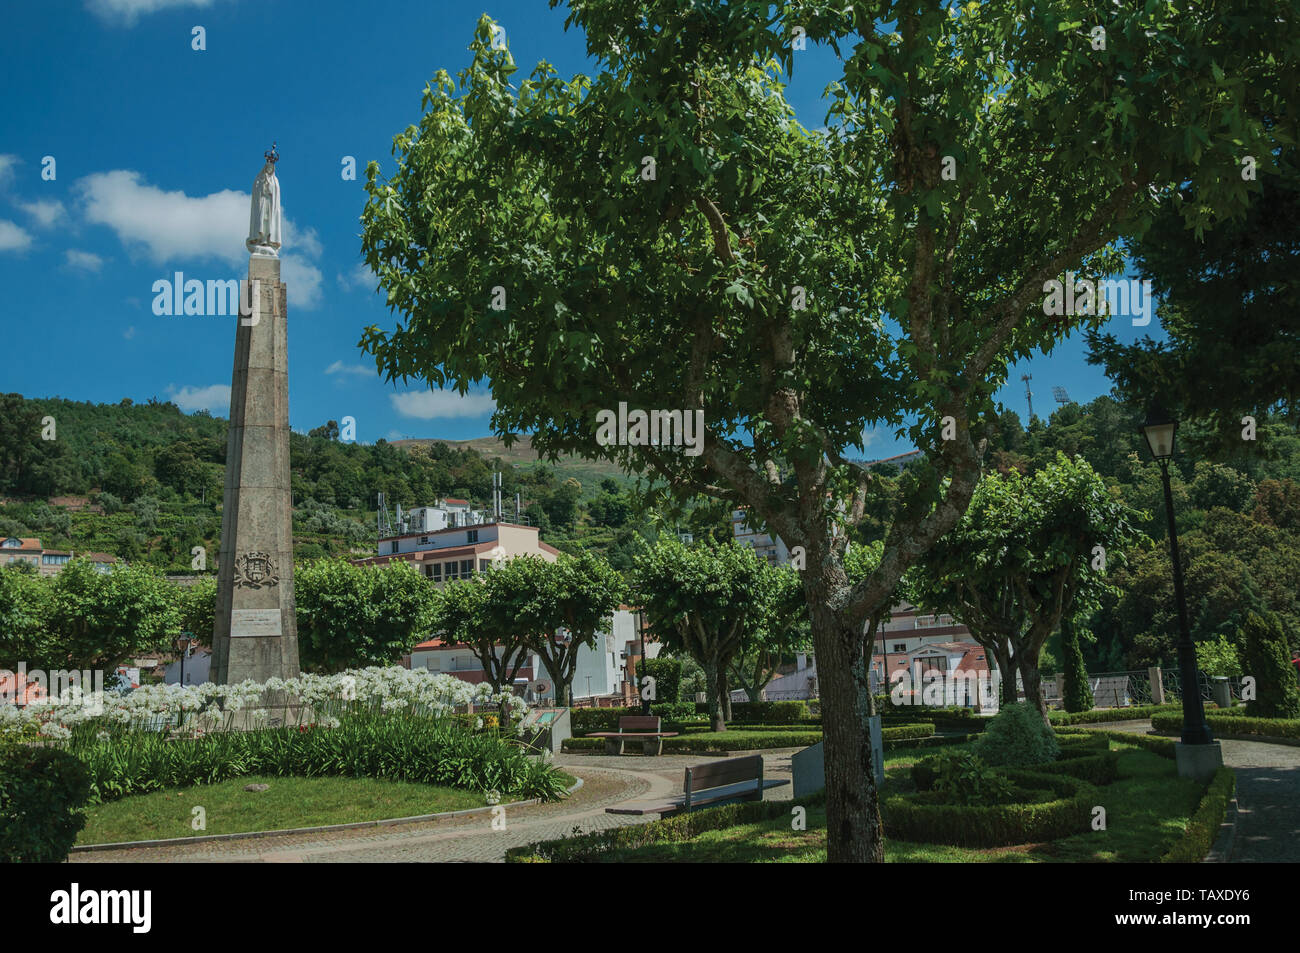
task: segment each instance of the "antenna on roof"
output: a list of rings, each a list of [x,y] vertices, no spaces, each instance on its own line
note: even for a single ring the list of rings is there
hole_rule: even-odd
[[[1025,382],[1025,387],[1029,413],[1028,422],[1031,424],[1034,418],[1032,406],[1032,393],[1029,386],[1029,382],[1032,375],[1024,374],[1021,379]]]

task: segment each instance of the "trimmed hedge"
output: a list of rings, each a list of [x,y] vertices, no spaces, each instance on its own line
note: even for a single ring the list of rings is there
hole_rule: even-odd
[[[585,734],[594,731],[617,731],[620,717],[641,715],[641,708],[613,707],[609,708],[571,708],[570,713],[571,730],[576,734]],[[707,724],[707,719],[696,715],[694,702],[678,702],[674,703],[657,703],[651,705],[651,714],[662,718],[664,730],[680,730],[669,726],[669,721],[677,725],[692,723]]]
[[[916,740],[931,737],[935,734],[934,725],[926,722],[926,724],[910,724],[882,727],[882,741],[897,741]]]
[[[1289,739],[1300,739],[1300,719],[1276,719],[1251,717],[1247,715],[1226,715],[1217,711],[1206,711],[1206,721],[1214,732],[1222,734]],[[1154,730],[1181,734],[1183,721],[1181,713],[1177,714],[1159,715],[1152,717],[1152,725]]]
[[[664,753],[716,752],[796,747],[807,747],[822,741],[822,733],[818,731],[795,730],[791,731],[730,729],[724,732],[700,732],[664,739],[662,749]],[[603,751],[605,742],[603,738],[576,737],[563,740],[562,747],[564,751]]]
[[[89,773],[81,761],[73,755],[54,748],[16,745],[0,748],[0,863],[59,863],[65,860],[86,820],[82,809],[88,802],[91,793]]]
[[[891,837],[900,840],[978,848],[1004,846],[1057,839],[1089,830],[1092,806],[1097,803],[1098,793],[1095,787],[1079,779],[1019,769],[1004,769],[1004,773],[1019,788],[1035,791],[1045,790],[1056,796],[1051,800],[1038,803],[1018,803],[990,806],[968,806],[922,803],[897,794],[882,801],[883,820]]]
[[[1181,839],[1161,858],[1161,863],[1199,863],[1206,857],[1214,843],[1230,802],[1235,794],[1235,774],[1231,768],[1220,767],[1210,781],[1197,809],[1190,820]]]
[[[1111,721],[1142,720],[1157,714],[1172,711],[1181,711],[1181,706],[1177,704],[1167,704],[1108,709],[1096,709],[1086,712],[1071,713],[1060,711],[1049,711],[1049,719],[1053,726],[1066,726],[1079,724],[1102,723]]]
[[[964,735],[934,735],[926,738],[897,740],[899,741],[884,740],[882,748],[886,752],[911,748],[924,748],[963,744],[974,740],[980,736],[977,732]]]
[[[810,718],[811,714],[806,702],[799,700],[786,701],[732,702],[732,721],[760,724],[788,724]]]
[[[685,842],[707,831],[790,816],[792,808],[799,805],[810,806],[824,801],[824,792],[795,801],[763,801],[739,803],[685,813],[644,824],[632,825],[555,840],[543,841],[508,849],[504,860],[509,863],[592,862],[613,850],[637,848],[653,844]]]
[[[641,659],[637,676],[650,676],[654,681],[655,690],[653,700],[662,703],[671,704],[680,703],[680,680],[682,665],[680,660],[668,658]],[[689,716],[694,714],[694,702],[687,702],[689,709],[685,714]]]

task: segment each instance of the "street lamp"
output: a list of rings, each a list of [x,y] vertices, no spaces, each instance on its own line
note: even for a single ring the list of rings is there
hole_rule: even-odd
[[[1168,526],[1169,541],[1179,628],[1177,647],[1182,687],[1183,725],[1181,743],[1176,746],[1179,775],[1204,777],[1223,764],[1218,743],[1213,741],[1210,729],[1206,722],[1199,684],[1197,663],[1188,620],[1169,473],[1169,465],[1174,453],[1177,421],[1161,408],[1157,406],[1151,408],[1141,430],[1151,452],[1161,471]]]
[[[191,632],[183,632],[174,641],[174,648],[179,652],[180,666],[180,685],[184,686],[185,682],[184,671],[185,661],[189,647],[193,641]]]

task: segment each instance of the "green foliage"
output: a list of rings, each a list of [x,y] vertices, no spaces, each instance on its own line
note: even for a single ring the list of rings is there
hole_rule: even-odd
[[[171,738],[159,731],[116,732],[103,740],[93,735],[75,735],[68,749],[87,766],[93,802],[109,801],[134,794],[219,781],[246,775],[378,777],[481,791],[494,790],[524,798],[558,799],[564,791],[564,781],[553,768],[534,758],[506,737],[488,732],[474,733],[450,719],[436,719],[405,713],[344,711],[337,727],[297,726],[214,732],[199,737]]]
[[[786,701],[733,702],[732,707],[733,720],[738,723],[791,724],[811,718],[807,702],[800,700],[788,700]]]
[[[52,600],[49,584],[38,575],[6,568],[0,571],[0,651],[0,668],[15,670],[20,662],[26,662],[30,668],[60,668],[45,663],[59,661],[53,634],[48,629]]]
[[[1074,778],[1023,771],[1008,770],[1003,772],[1012,784],[1017,797],[1034,799],[989,806],[944,803],[937,793],[886,797],[882,804],[882,816],[891,838],[928,843],[940,843],[971,847],[992,847],[1052,840],[1088,830],[1092,808],[1100,794],[1094,786]]]
[[[300,659],[304,670],[330,674],[352,668],[394,663],[429,631],[433,620],[433,589],[407,561],[397,561],[381,566],[356,566],[339,558],[304,563],[295,570],[295,581]]]
[[[932,788],[943,796],[946,803],[963,805],[986,804],[991,805],[1005,803],[1012,799],[1014,790],[1010,780],[972,752],[961,751],[942,754],[934,762],[934,776]]]
[[[517,632],[526,648],[537,653],[553,682],[558,705],[567,706],[580,648],[593,645],[599,632],[610,630],[612,614],[623,601],[624,579],[596,555],[585,554],[575,557],[563,553],[553,562],[534,555],[512,558],[493,566],[484,578],[485,599],[481,612],[488,633]]]
[[[1300,696],[1297,692],[1297,670],[1291,663],[1287,636],[1277,616],[1249,613],[1246,618],[1242,633],[1242,651],[1243,671],[1256,679],[1256,698],[1246,704],[1250,716],[1263,718],[1300,719]]]
[[[1237,648],[1223,634],[1214,639],[1196,643],[1195,648],[1198,669],[1209,676],[1239,676],[1243,673]]]
[[[1236,775],[1232,768],[1222,767],[1217,769],[1186,828],[1182,837],[1161,859],[1161,863],[1200,863],[1205,859],[1218,836],[1220,827],[1235,793]]]
[[[48,627],[59,663],[52,668],[111,669],[128,657],[166,648],[180,630],[181,614],[175,587],[151,566],[115,564],[109,573],[99,572],[95,564],[77,557],[65,565],[62,571],[51,579]]]
[[[1206,711],[1206,721],[1216,735],[1232,735],[1300,739],[1300,718],[1252,717],[1213,711]],[[1152,716],[1153,730],[1178,734],[1182,732],[1183,722],[1181,714],[1173,712]]]
[[[1073,619],[1062,619],[1061,627],[1062,643],[1062,650],[1065,661],[1064,670],[1064,689],[1063,706],[1066,711],[1072,713],[1091,711],[1095,701],[1087,677],[1087,673],[1080,644],[1081,635]]]
[[[1028,702],[1002,706],[975,743],[973,750],[987,762],[996,766],[1025,767],[1050,763],[1057,758],[1059,747],[1054,734],[1044,723],[1036,707]]]
[[[677,659],[661,657],[656,659],[642,659],[639,665],[638,682],[641,675],[648,676],[654,680],[655,692],[654,699],[661,704],[674,704],[681,700],[681,683],[682,663]]]
[[[54,748],[21,745],[0,745],[0,863],[60,863],[64,861],[85,823],[83,808],[88,802],[92,790],[86,768],[76,757]]]

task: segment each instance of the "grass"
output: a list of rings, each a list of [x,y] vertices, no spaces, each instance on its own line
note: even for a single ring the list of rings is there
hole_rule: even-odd
[[[889,840],[886,830],[886,862],[908,863],[1156,862],[1182,835],[1202,790],[1194,781],[1178,778],[1172,761],[1135,746],[1116,743],[1112,747],[1120,753],[1118,779],[1100,790],[1100,805],[1106,809],[1106,829],[1075,835],[1048,843],[986,849],[976,849]],[[825,807],[815,806],[807,808],[806,830],[793,830],[792,819],[786,817],[705,832],[687,841],[616,850],[604,855],[600,860],[613,863],[671,862],[778,863],[818,863],[826,860]],[[932,753],[933,749],[911,748],[888,752],[886,792],[910,789],[907,766]]]
[[[487,806],[482,793],[410,782],[330,776],[312,778],[247,776],[207,785],[165,790],[127,798],[87,808],[87,823],[77,841],[78,845],[272,830],[348,823],[459,810]],[[206,830],[196,831],[191,827],[194,806],[206,811]],[[268,791],[246,792],[244,786],[256,783],[269,784]]]

